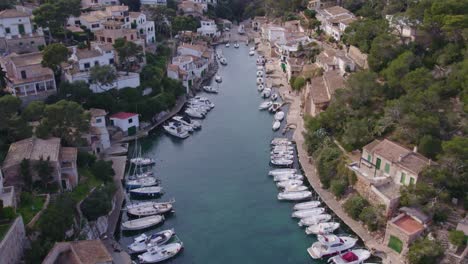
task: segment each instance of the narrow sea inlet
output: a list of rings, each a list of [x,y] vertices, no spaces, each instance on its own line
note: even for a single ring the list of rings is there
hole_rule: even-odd
[[[249,48],[242,44],[239,49],[221,47],[223,52],[228,61],[228,66],[220,66],[219,73],[223,78],[218,95],[205,94],[216,106],[202,122],[202,130],[194,132],[187,140],[179,140],[164,133],[162,129],[149,137],[138,142],[142,145],[143,155],[157,160],[154,169],[156,177],[160,178],[165,192],[159,201],[167,201],[175,197],[175,213],[166,217],[166,221],[159,227],[146,232],[150,233],[173,228],[184,244],[184,251],[168,263],[225,264],[324,263],[310,259],[306,250],[316,240],[315,236],[305,234],[304,229],[297,225],[298,220],[291,218],[293,203],[277,201],[278,190],[269,175],[270,140],[281,133],[272,131],[273,116],[266,111],[259,111],[258,106],[262,101],[256,88],[256,56],[248,56]],[[120,242],[124,248],[134,240],[124,233],[120,238]],[[124,211],[123,220],[127,217]]]

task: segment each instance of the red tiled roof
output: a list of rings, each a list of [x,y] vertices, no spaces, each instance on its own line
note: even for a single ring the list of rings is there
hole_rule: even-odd
[[[139,115],[135,113],[123,112],[119,112],[117,113],[116,113],[110,116],[110,118],[123,119],[127,119],[134,116]]]

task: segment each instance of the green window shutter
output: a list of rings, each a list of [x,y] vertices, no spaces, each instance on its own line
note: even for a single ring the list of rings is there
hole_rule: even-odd
[[[400,183],[403,184],[405,183],[406,174],[402,172],[401,175]]]
[[[390,171],[390,164],[386,163],[385,166],[384,170],[386,171],[384,172],[388,174]]]
[[[370,154],[368,154],[367,159],[367,161],[372,162],[372,158]]]
[[[379,170],[380,170],[381,163],[381,159],[379,158],[377,158],[376,163],[376,169]]]
[[[410,177],[410,185],[414,185],[415,181],[416,180],[412,177]]]

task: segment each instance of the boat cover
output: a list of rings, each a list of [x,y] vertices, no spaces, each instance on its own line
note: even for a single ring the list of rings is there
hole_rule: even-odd
[[[348,262],[356,261],[360,259],[359,258],[357,255],[350,251],[351,252],[348,252],[342,255],[342,259]]]

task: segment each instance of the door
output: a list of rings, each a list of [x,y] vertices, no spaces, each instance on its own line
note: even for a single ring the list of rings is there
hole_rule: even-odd
[[[129,127],[128,130],[128,135],[130,136],[136,134],[136,126],[131,126],[133,127]]]
[[[402,172],[401,175],[400,183],[403,184],[405,184],[406,180],[406,174]]]
[[[380,170],[381,163],[381,159],[379,158],[377,158],[376,163],[376,169],[379,170]]]

